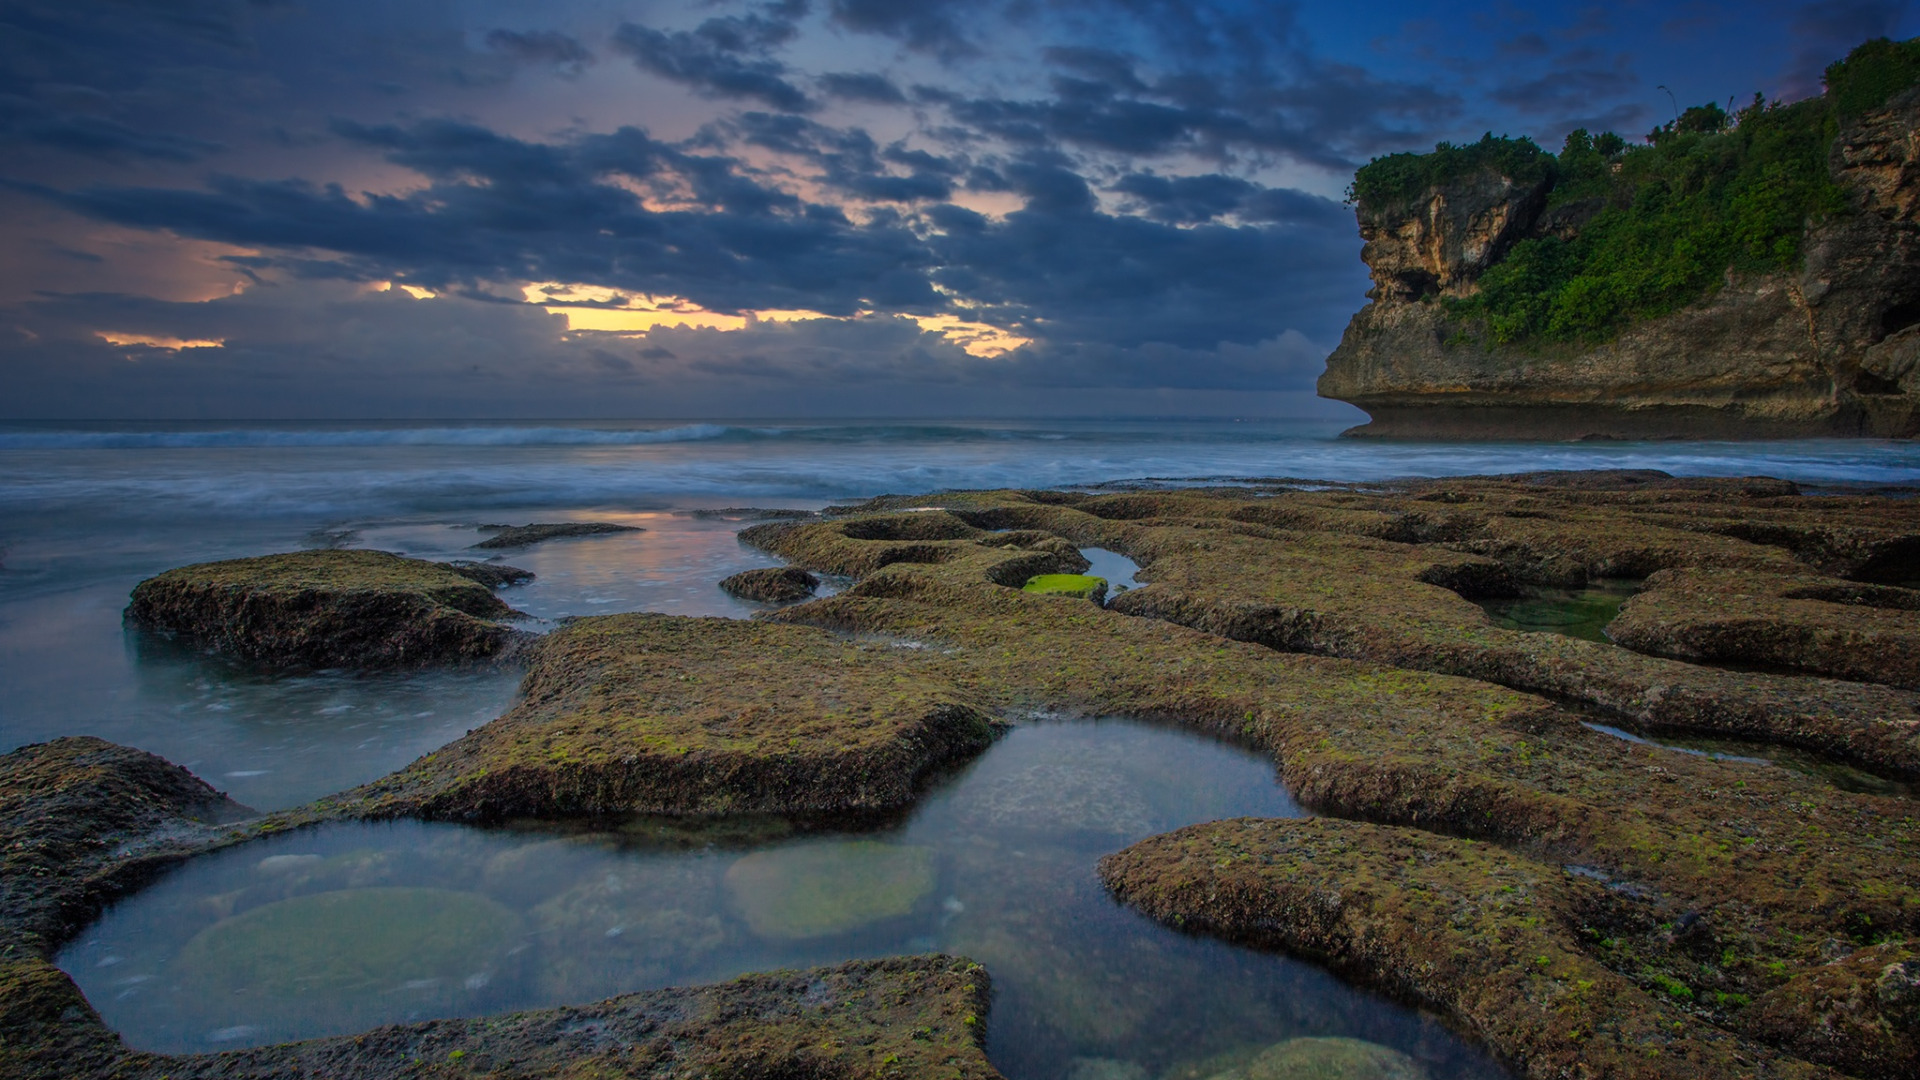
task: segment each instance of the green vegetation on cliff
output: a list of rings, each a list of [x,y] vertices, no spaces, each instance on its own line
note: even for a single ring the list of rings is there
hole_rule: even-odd
[[[1476,294],[1448,301],[1450,313],[1472,332],[1495,343],[1605,341],[1634,321],[1675,311],[1708,296],[1732,275],[1788,270],[1800,266],[1806,223],[1844,212],[1846,201],[1828,171],[1829,148],[1841,124],[1920,81],[1920,40],[1896,43],[1882,39],[1864,44],[1826,70],[1827,95],[1790,104],[1754,102],[1731,114],[1716,105],[1695,106],[1649,134],[1645,145],[1630,145],[1617,134],[1573,131],[1556,157],[1526,139],[1486,138],[1461,148],[1442,143],[1431,155],[1400,154],[1379,158],[1359,170],[1349,195],[1363,210],[1408,205],[1427,191],[1487,170],[1496,170],[1524,189],[1547,183],[1548,227],[1521,241],[1481,276]]]

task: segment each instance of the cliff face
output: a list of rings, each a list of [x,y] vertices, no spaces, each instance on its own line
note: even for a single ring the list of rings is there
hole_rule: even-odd
[[[1546,209],[1546,186],[1520,186],[1490,170],[1434,187],[1410,206],[1359,209],[1363,254],[1375,283],[1369,304],[1354,317],[1318,384],[1319,394],[1365,408],[1373,421],[1348,434],[1411,438],[1722,438],[1827,435],[1912,437],[1920,433],[1920,90],[1913,90],[1843,127],[1833,145],[1828,169],[1851,203],[1849,212],[1807,228],[1800,271],[1728,278],[1714,294],[1678,312],[1632,325],[1613,340],[1601,345],[1483,343],[1449,320],[1443,298],[1472,296],[1479,276],[1522,238],[1574,234],[1592,210],[1577,203]]]

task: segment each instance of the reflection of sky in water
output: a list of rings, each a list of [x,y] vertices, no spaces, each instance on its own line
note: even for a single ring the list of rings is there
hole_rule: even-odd
[[[91,735],[152,751],[191,770],[244,804],[265,810],[292,806],[382,776],[497,716],[510,704],[521,673],[514,669],[432,669],[404,672],[275,674],[208,657],[190,646],[123,628],[121,614],[132,586],[146,576],[186,563],[291,550],[327,540],[307,522],[223,523],[218,529],[184,519],[174,525],[62,537],[58,522],[13,543],[0,584],[0,751],[65,735]],[[779,562],[736,541],[743,523],[667,513],[559,512],[548,510],[487,512],[484,523],[589,518],[638,525],[647,531],[550,542],[503,554],[501,561],[536,572],[536,582],[500,591],[508,603],[541,619],[642,610],[745,618],[755,609],[716,588],[725,575]],[[348,546],[385,548],[427,558],[485,558],[496,553],[470,550],[483,520],[450,522],[443,519],[326,526]]]
[[[416,823],[335,825],[262,841],[195,860],[114,909],[59,957],[103,1015],[137,1047],[215,1050],[449,1013],[469,1014],[593,1000],[634,989],[720,980],[744,972],[937,949],[986,963],[996,987],[988,1049],[1012,1080],[1053,1080],[1096,1058],[1137,1077],[1232,1049],[1303,1035],[1345,1035],[1388,1044],[1424,1060],[1433,1077],[1499,1076],[1491,1065],[1428,1019],[1345,986],[1315,967],[1165,930],[1110,901],[1093,874],[1097,858],[1132,841],[1188,823],[1236,815],[1297,815],[1267,759],[1171,728],[1113,721],[1022,726],[927,797],[903,824],[869,834],[792,837],[775,821],[734,825],[731,838],[663,838],[659,822],[639,822],[622,832],[489,831]]]
[[[1080,553],[1090,564],[1087,574],[1105,579],[1109,587],[1109,596],[1123,589],[1131,589],[1140,586],[1134,576],[1141,568],[1132,560],[1118,553],[1105,549],[1088,547],[1079,549]]]

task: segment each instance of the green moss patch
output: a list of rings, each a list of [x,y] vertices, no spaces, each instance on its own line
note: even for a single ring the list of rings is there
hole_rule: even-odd
[[[1043,595],[1067,596],[1090,600],[1096,603],[1102,602],[1107,591],[1108,584],[1104,578],[1080,574],[1041,574],[1029,578],[1021,588],[1025,592]]]

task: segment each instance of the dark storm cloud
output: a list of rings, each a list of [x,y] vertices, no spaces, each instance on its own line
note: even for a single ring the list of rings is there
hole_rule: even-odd
[[[515,31],[497,28],[488,32],[484,40],[488,47],[525,62],[547,64],[575,72],[595,62],[595,55],[577,39],[556,31]]]
[[[793,39],[798,30],[789,19],[756,15],[712,17],[691,31],[662,31],[630,23],[621,24],[612,38],[613,47],[629,57],[640,69],[683,84],[709,96],[756,100],[778,109],[796,111],[807,109],[813,103],[788,77],[787,66],[770,55],[774,49]]]
[[[904,104],[907,100],[903,91],[893,82],[884,76],[876,73],[828,73],[820,77],[818,81],[823,91],[832,96],[844,100],[874,104]]]
[[[1054,66],[1113,87],[1115,91],[1142,92],[1149,88],[1137,76],[1137,58],[1104,49],[1073,46],[1052,46],[1043,51],[1043,58]]]
[[[1537,78],[1504,81],[1496,85],[1490,96],[1496,101],[1531,114],[1560,114],[1591,107],[1594,102],[1632,91],[1641,85],[1639,78],[1631,69],[1629,57],[1623,54],[1603,58],[1585,50],[1560,58],[1549,72]]]
[[[1325,336],[1344,310],[1330,292],[1353,289],[1360,275],[1326,274],[1321,266],[1351,259],[1351,226],[1300,195],[1247,186],[1233,191],[1243,218],[1282,222],[1262,226],[1177,228],[1163,222],[1103,213],[1089,185],[1065,155],[1041,151],[1004,163],[998,175],[1026,206],[998,223],[951,205],[933,205],[926,219],[937,231],[921,236],[912,218],[878,213],[857,225],[836,207],[810,203],[758,183],[735,158],[687,152],[632,128],[550,144],[523,141],[472,124],[438,120],[409,126],[336,124],[340,135],[428,178],[425,186],[400,195],[352,195],[337,186],[216,176],[202,190],[98,187],[40,194],[94,219],[263,250],[247,267],[257,274],[276,269],[304,277],[399,281],[481,296],[496,282],[553,280],[594,284],[638,294],[683,296],[713,311],[804,308],[842,316],[864,309],[924,313],[950,309],[935,281],[1001,326],[1045,326],[1048,337],[1125,345],[1157,340],[1190,347],[1267,339],[1294,325]],[[836,130],[786,114],[749,114],[739,123],[742,141],[813,156],[837,184],[870,198],[909,201],[942,199],[959,164],[905,150],[894,155],[928,167],[904,176],[879,173],[884,154],[864,132]],[[701,207],[660,212],[648,208],[634,188],[699,199]],[[1171,197],[1199,198],[1186,186]]]
[[[44,103],[12,95],[0,94],[0,145],[19,144],[102,158],[138,158],[176,162],[192,162],[222,148],[217,143],[165,132],[141,130],[108,117],[53,108]]]
[[[916,87],[919,101],[944,107],[957,128],[1029,147],[1067,146],[1118,155],[1149,156],[1196,153],[1218,158],[1242,152],[1275,154],[1322,168],[1341,171],[1375,153],[1416,143],[1460,112],[1459,93],[1426,82],[1384,78],[1358,65],[1330,63],[1306,48],[1287,4],[1175,3],[1152,0],[1109,0],[1100,7],[1137,25],[1152,46],[1151,57],[1091,44],[1051,46],[1041,54],[1055,71],[1046,96],[1019,98]]]
[[[1156,220],[1184,224],[1207,222],[1231,214],[1252,222],[1296,223],[1343,229],[1351,213],[1335,201],[1292,189],[1264,187],[1239,178],[1216,173],[1193,176],[1162,176],[1149,173],[1130,173],[1114,184],[1114,190],[1137,201],[1145,215]]]
[[[1095,211],[1084,180],[1054,163],[1021,162],[1006,171],[1029,203],[998,223],[958,207],[940,207],[928,217],[944,231],[931,241],[941,263],[934,279],[991,322],[1033,328],[1048,341],[1063,346],[1078,342],[1125,347],[1153,341],[1191,348],[1267,340],[1291,326],[1319,339],[1332,336],[1350,313],[1348,296],[1365,286],[1348,220],[1304,225],[1227,226],[1212,224],[1187,227]]]
[[[436,288],[508,280],[585,281],[643,293],[686,296],[711,309],[807,308],[840,315],[868,306],[930,310],[940,303],[923,276],[927,255],[908,230],[876,225],[857,228],[835,207],[810,204],[755,182],[730,158],[684,153],[631,128],[554,145],[523,142],[473,125],[440,120],[411,127],[338,125],[341,133],[432,179],[425,188],[402,195],[351,196],[337,186],[215,176],[204,190],[97,188],[45,195],[73,211],[107,221],[273,251],[274,265],[311,274],[302,252],[335,252],[337,273],[366,280],[395,278]],[[696,198],[699,209],[649,211],[623,178]]]
[[[835,129],[796,115],[750,112],[739,115],[727,128],[747,145],[758,146],[811,161],[820,171],[815,180],[861,200],[906,203],[946,200],[953,195],[953,177],[959,167],[942,157],[896,145],[882,150],[867,132],[859,128]],[[889,163],[905,166],[909,171],[904,175],[891,171]]]
[[[892,37],[913,49],[949,59],[975,54],[980,50],[961,29],[960,15],[982,15],[983,5],[963,3],[958,0],[832,0],[830,11],[834,21],[852,30]]]
[[[1551,46],[1539,33],[1527,32],[1499,42],[1496,47],[1499,53],[1506,56],[1541,57],[1550,54]]]

